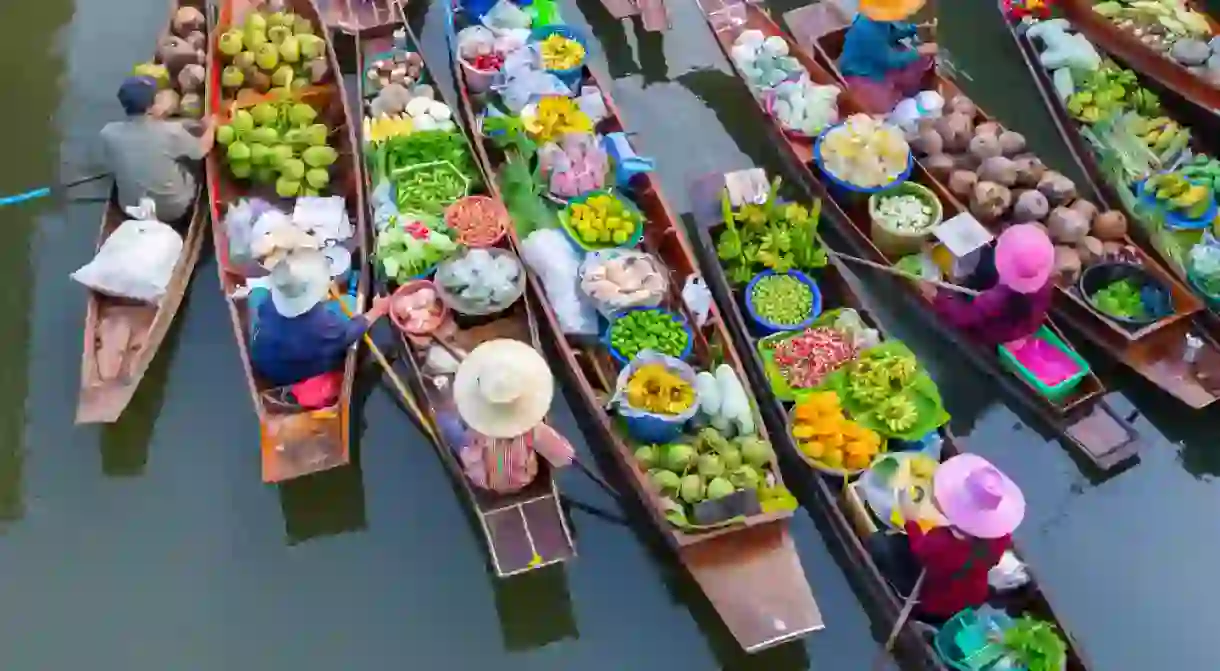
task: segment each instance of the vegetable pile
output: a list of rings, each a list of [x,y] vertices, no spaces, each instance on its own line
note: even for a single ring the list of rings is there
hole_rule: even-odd
[[[808,73],[797,59],[789,55],[789,46],[786,40],[777,36],[767,37],[759,30],[745,30],[738,36],[730,52],[732,59],[752,89],[770,89],[787,80],[795,80]]]
[[[821,202],[816,200],[811,209],[795,203],[780,205],[777,198],[780,181],[777,177],[773,182],[767,201],[763,205],[748,204],[734,212],[726,189],[722,194],[722,212],[724,228],[717,236],[716,243],[717,254],[730,281],[737,284],[746,284],[759,271],[767,268],[781,274],[793,269],[808,271],[823,267],[827,262],[826,252],[816,231],[820,222]]]
[[[543,173],[549,175],[549,189],[552,194],[562,199],[571,199],[592,191],[600,190],[605,186],[609,162],[607,154],[593,134],[569,134],[561,137],[557,142],[546,145],[539,151],[540,165]]]
[[[462,132],[438,130],[418,130],[408,135],[389,138],[378,150],[379,176],[388,178],[394,184],[397,204],[401,212],[423,212],[440,215],[450,204],[469,193],[471,188],[481,183],[480,174],[468,142]]]
[[[1220,63],[1214,64],[1209,60],[1213,52],[1206,41],[1212,37],[1210,26],[1205,16],[1179,0],[1111,0],[1093,5],[1094,11],[1114,23],[1118,28],[1128,31],[1151,49],[1162,53],[1172,60],[1190,69],[1196,75],[1210,79],[1220,74]]]
[[[906,171],[909,162],[911,150],[901,130],[894,126],[876,119],[866,114],[856,114],[851,116],[842,124],[827,131],[821,140],[820,147],[823,169],[841,181],[863,188],[872,188],[890,185]]]
[[[544,143],[556,140],[565,134],[574,133],[593,133],[593,124],[589,116],[578,107],[575,101],[566,97],[554,95],[543,96],[536,104],[527,106],[522,112],[521,117],[527,131],[536,141]]]
[[[661,415],[679,415],[688,410],[695,401],[695,389],[678,375],[672,372],[663,364],[646,364],[638,367],[629,379],[626,388],[627,402],[631,407]]]
[[[881,450],[881,439],[878,434],[846,418],[840,406],[837,394],[831,391],[808,395],[796,403],[792,416],[792,436],[797,441],[798,447],[805,456],[830,468],[858,472],[868,467],[874,458]]]
[[[502,238],[511,221],[505,208],[502,203],[486,196],[477,195],[463,198],[450,205],[445,211],[445,223],[456,232],[460,243],[468,247],[490,247]]]
[[[194,7],[180,7],[171,20],[171,35],[164,38],[158,43],[154,60],[136,65],[133,70],[133,75],[150,77],[156,81],[159,89],[156,95],[155,104],[164,111],[165,117],[200,118],[203,112],[203,98],[206,75],[205,67],[207,42],[206,21],[202,13]]]
[[[1194,183],[1188,179],[1185,173],[1180,170],[1151,176],[1145,184],[1145,191],[1153,197],[1162,208],[1178,212],[1187,219],[1198,219],[1204,216],[1212,207],[1214,203],[1213,189],[1210,181],[1206,184]]]
[[[449,235],[434,224],[431,228],[424,220],[402,221],[396,219],[377,236],[376,256],[387,279],[397,284],[401,284],[425,274],[438,263],[455,253],[458,248]]]
[[[640,309],[626,312],[614,319],[609,328],[609,342],[613,350],[629,361],[646,348],[672,357],[681,357],[690,343],[690,337],[685,325],[674,315],[662,309]]]
[[[880,195],[874,216],[881,220],[885,226],[891,230],[902,233],[923,233],[936,224],[933,207],[919,196],[908,194]]]
[[[339,153],[327,143],[329,130],[325,124],[315,122],[318,112],[309,104],[286,102],[262,102],[249,109],[239,109],[233,112],[230,122],[216,128],[216,142],[225,147],[228,169],[235,178],[248,179],[260,184],[274,184],[277,195],[283,198],[320,195],[330,183],[329,167],[336,162]]]
[[[446,262],[438,267],[435,280],[447,293],[461,301],[461,305],[451,305],[458,311],[480,314],[507,308],[521,295],[522,268],[519,260],[510,252],[499,250],[494,254],[486,249],[470,249],[462,256]]]
[[[567,222],[570,229],[580,241],[590,246],[620,246],[628,243],[641,223],[640,215],[616,195],[609,193],[598,193],[581,202],[570,203],[567,212]]]
[[[269,12],[260,10],[249,12],[242,27],[232,26],[220,36],[217,46],[228,62],[221,74],[221,83],[227,94],[232,94],[242,89],[251,89],[259,93],[271,93],[281,97],[289,96],[294,91],[305,87],[324,83],[331,74],[324,37],[317,35],[317,27],[306,17],[284,12]]]
[[[653,256],[642,252],[627,251],[619,252],[599,252],[597,257],[587,258],[580,277],[580,289],[603,308],[616,311],[634,307],[657,305],[662,299],[668,286],[666,271]]]
[[[825,326],[807,329],[802,333],[783,340],[773,349],[773,359],[787,383],[793,388],[804,389],[817,387],[828,374],[856,358],[857,350],[839,329]]]
[[[813,303],[813,294],[807,283],[790,274],[774,274],[762,277],[754,285],[749,298],[755,314],[770,323],[782,326],[794,326],[802,323],[812,315]]]
[[[383,58],[372,61],[366,66],[364,74],[366,81],[365,90],[374,93],[383,91],[392,85],[396,85],[408,89],[423,81],[424,69],[424,62],[422,56],[418,53],[406,51],[396,51],[387,58]]]
[[[1141,284],[1129,278],[1110,283],[1094,294],[1093,298],[1098,308],[1110,315],[1135,320],[1142,320],[1149,316],[1141,296]]]
[[[1159,96],[1140,85],[1136,72],[1127,69],[1105,66],[1093,71],[1083,78],[1066,101],[1068,112],[1076,119],[1087,124],[1096,123],[1119,111],[1132,110],[1146,117],[1157,117],[1161,111]],[[1182,131],[1188,138],[1190,133],[1176,124],[1164,133],[1158,132],[1158,144],[1149,146],[1159,152],[1167,149],[1174,135]]]
[[[841,90],[835,86],[814,85],[808,78],[802,78],[797,81],[784,81],[774,88],[770,111],[784,128],[810,136],[815,136],[825,128],[838,122],[839,118],[837,102]]]

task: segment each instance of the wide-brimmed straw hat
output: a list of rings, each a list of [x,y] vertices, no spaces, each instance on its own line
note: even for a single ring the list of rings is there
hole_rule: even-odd
[[[859,13],[875,21],[900,21],[908,18],[924,6],[926,0],[858,0],[858,7]]]
[[[950,525],[975,538],[986,539],[1000,538],[1013,532],[1023,519],[1026,503],[1020,487],[984,458],[971,454],[959,454],[940,464],[933,478],[933,494],[936,505]]]
[[[491,438],[512,438],[525,433],[540,423],[549,411],[554,391],[553,375],[546,362],[536,350],[523,342],[511,339],[497,339],[480,344],[464,358],[456,372],[453,384],[453,394],[456,407],[461,418],[471,429]]]
[[[1044,230],[1037,224],[1020,224],[1009,227],[1001,234],[996,244],[995,255],[995,265],[999,283],[1019,293],[1026,294],[1035,293],[1044,287],[1052,274],[1055,263],[1055,253],[1053,244]]]
[[[330,289],[331,279],[329,261],[320,250],[299,250],[288,255],[273,268],[269,280],[271,298],[276,309],[282,316],[291,318],[304,314],[326,298]]]

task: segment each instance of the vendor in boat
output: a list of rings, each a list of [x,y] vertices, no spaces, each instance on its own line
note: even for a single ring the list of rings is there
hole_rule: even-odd
[[[478,487],[501,494],[508,494],[521,490],[533,481],[538,471],[538,454],[556,468],[570,464],[575,458],[574,448],[563,436],[544,422],[553,398],[554,379],[547,363],[533,347],[514,339],[497,339],[481,343],[462,360],[453,379],[452,388],[454,403],[458,416],[467,429],[458,455],[468,478]]]
[[[191,209],[197,195],[197,181],[192,169],[213,147],[216,127],[214,118],[206,117],[202,120],[203,131],[200,137],[193,136],[180,122],[165,120],[168,110],[157,99],[157,81],[149,77],[130,77],[123,82],[118,91],[118,98],[127,115],[127,119],[109,123],[101,131],[102,149],[106,165],[115,178],[120,206],[127,207],[138,205],[141,198],[148,197],[155,202],[158,220],[173,224],[183,219]]]
[[[374,297],[371,310],[349,319],[338,304],[327,300],[332,286],[330,264],[323,252],[315,249],[301,249],[288,254],[271,269],[268,288],[256,288],[249,295],[250,328],[252,335],[249,355],[254,372],[263,382],[276,387],[288,387],[341,369],[348,348],[359,340],[376,321],[388,313],[389,297]]]
[[[888,114],[903,99],[920,92],[925,75],[934,67],[934,57],[937,51],[936,44],[922,44],[916,48],[905,46],[904,41],[917,36],[917,26],[903,21],[924,6],[925,0],[859,0],[858,12],[847,32],[838,65],[847,85],[867,113]]]
[[[984,249],[975,271],[963,284],[982,291],[973,298],[926,283],[921,283],[921,292],[933,303],[933,307],[940,320],[964,331],[976,342],[993,347],[1020,340],[1034,334],[1042,324],[1050,307],[1055,286],[1051,278],[1054,267],[1054,247],[1045,231],[1037,224],[1020,224],[1009,227],[1002,233],[994,246]]]
[[[913,564],[905,574],[917,576],[919,571],[926,571],[923,585],[917,597],[916,617],[927,624],[939,626],[964,608],[983,606],[989,597],[988,573],[1012,546],[1012,534],[1022,521],[1025,510],[1025,499],[1018,485],[985,459],[974,454],[959,454],[940,464],[932,480],[932,501],[947,523],[925,532],[918,522],[920,514],[909,493],[903,492],[899,498],[899,510],[904,519],[905,547],[892,552],[888,558]],[[888,539],[903,541],[903,536],[889,536]]]

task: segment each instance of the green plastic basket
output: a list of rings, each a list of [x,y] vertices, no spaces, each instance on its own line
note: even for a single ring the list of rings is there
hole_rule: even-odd
[[[643,215],[632,201],[624,195],[606,190],[595,190],[579,196],[568,201],[568,206],[559,212],[558,218],[563,229],[575,246],[587,252],[614,248],[631,249],[639,245],[643,235],[644,223]],[[627,211],[634,215],[636,219],[636,225],[634,231],[627,241],[623,244],[605,243],[588,243],[581,239],[570,222],[570,209],[572,205],[585,202],[596,195],[608,195],[613,197],[624,205]]]
[[[1090,367],[1086,360],[1060,339],[1051,329],[1043,325],[1033,337],[1043,340],[1055,346],[1068,355],[1080,369],[1076,374],[1053,386],[1047,386],[1030,371],[1020,364],[1010,352],[1002,346],[997,348],[1002,366],[1027,382],[1046,398],[1055,403],[1059,403],[1068,397],[1071,393],[1090,372]]]

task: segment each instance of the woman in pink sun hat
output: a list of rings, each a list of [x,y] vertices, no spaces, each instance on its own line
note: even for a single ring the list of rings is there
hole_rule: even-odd
[[[1043,229],[1037,224],[1019,224],[1010,227],[1001,234],[993,248],[989,248],[980,261],[973,277],[963,284],[983,291],[974,299],[946,290],[938,290],[931,284],[922,284],[921,291],[933,304],[934,310],[942,320],[964,331],[975,341],[987,346],[994,347],[1025,338],[1033,334],[1042,324],[1050,307],[1055,286],[1051,280],[1055,259],[1054,246]]]
[[[917,617],[928,624],[939,625],[963,609],[983,605],[989,596],[988,573],[1012,545],[1011,535],[1024,518],[1025,500],[1019,486],[984,458],[970,454],[962,454],[951,458],[939,465],[932,482],[932,500],[949,525],[934,528],[925,533],[917,521],[921,515],[906,493],[900,497],[899,510],[903,516],[910,560],[926,572],[924,585],[918,597]]]

